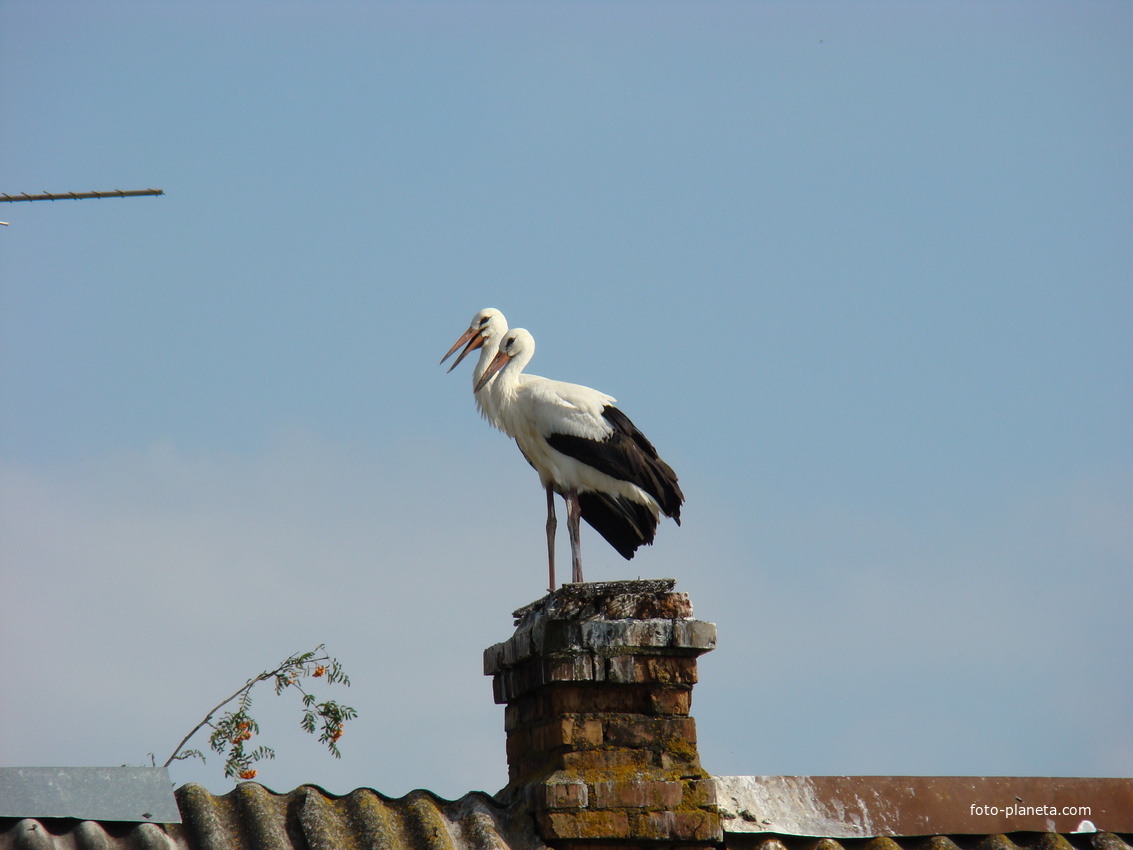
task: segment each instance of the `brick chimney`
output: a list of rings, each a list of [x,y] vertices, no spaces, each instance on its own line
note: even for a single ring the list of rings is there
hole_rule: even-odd
[[[699,763],[694,719],[689,715],[692,688],[697,680],[696,657],[715,647],[716,625],[694,619],[687,594],[673,592],[674,579],[567,585],[515,613],[517,629],[511,638],[484,651],[485,673],[492,676],[495,701],[505,706],[509,784],[500,795],[523,801],[535,817],[540,837],[556,850],[594,850],[598,844],[626,847],[708,847],[723,840],[713,784]]]

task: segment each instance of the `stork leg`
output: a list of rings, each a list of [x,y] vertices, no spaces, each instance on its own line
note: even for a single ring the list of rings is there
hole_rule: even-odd
[[[576,490],[568,490],[564,495],[567,508],[568,533],[570,538],[572,554],[572,582],[577,583],[583,583],[580,546],[580,529],[581,505]]]
[[[555,589],[555,537],[557,526],[554,503],[554,491],[550,485],[546,487],[548,515],[546,526],[548,545],[549,589],[552,593]]]

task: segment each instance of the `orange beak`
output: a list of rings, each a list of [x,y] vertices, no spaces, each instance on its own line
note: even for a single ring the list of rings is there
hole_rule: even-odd
[[[442,363],[458,349],[462,345],[468,343],[466,347],[451,365],[447,371],[450,372],[472,351],[481,347],[484,341],[478,330],[470,327],[456,342],[441,359],[440,363]]]
[[[501,350],[489,364],[484,373],[474,388],[474,393],[479,392],[489,381],[493,376],[509,362],[510,358],[508,354]]]

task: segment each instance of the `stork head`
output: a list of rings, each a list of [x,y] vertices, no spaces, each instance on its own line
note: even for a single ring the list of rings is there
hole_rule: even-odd
[[[461,346],[467,344],[465,348],[451,365],[447,371],[451,372],[470,352],[483,346],[488,340],[502,336],[507,331],[507,322],[502,312],[493,308],[486,308],[477,312],[472,319],[468,328],[441,359],[441,364]]]
[[[483,388],[493,376],[513,360],[517,361],[519,370],[531,360],[535,350],[535,343],[533,337],[526,329],[516,328],[507,332],[500,344],[498,352],[495,357],[489,364],[474,389],[475,393]]]

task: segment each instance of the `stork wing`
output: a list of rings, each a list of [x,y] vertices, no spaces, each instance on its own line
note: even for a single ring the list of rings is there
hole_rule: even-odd
[[[680,507],[684,499],[673,470],[658,455],[652,444],[621,411],[611,405],[605,405],[601,418],[610,431],[606,436],[600,438],[556,431],[546,435],[547,443],[554,449],[616,479],[633,483],[652,496],[666,515],[671,517],[679,524]]]
[[[519,404],[526,412],[541,435],[566,434],[578,437],[597,440],[605,439],[612,432],[612,425],[603,418],[603,410],[615,401],[613,397],[585,386],[563,382],[544,379],[535,382],[524,382],[520,387]]]

